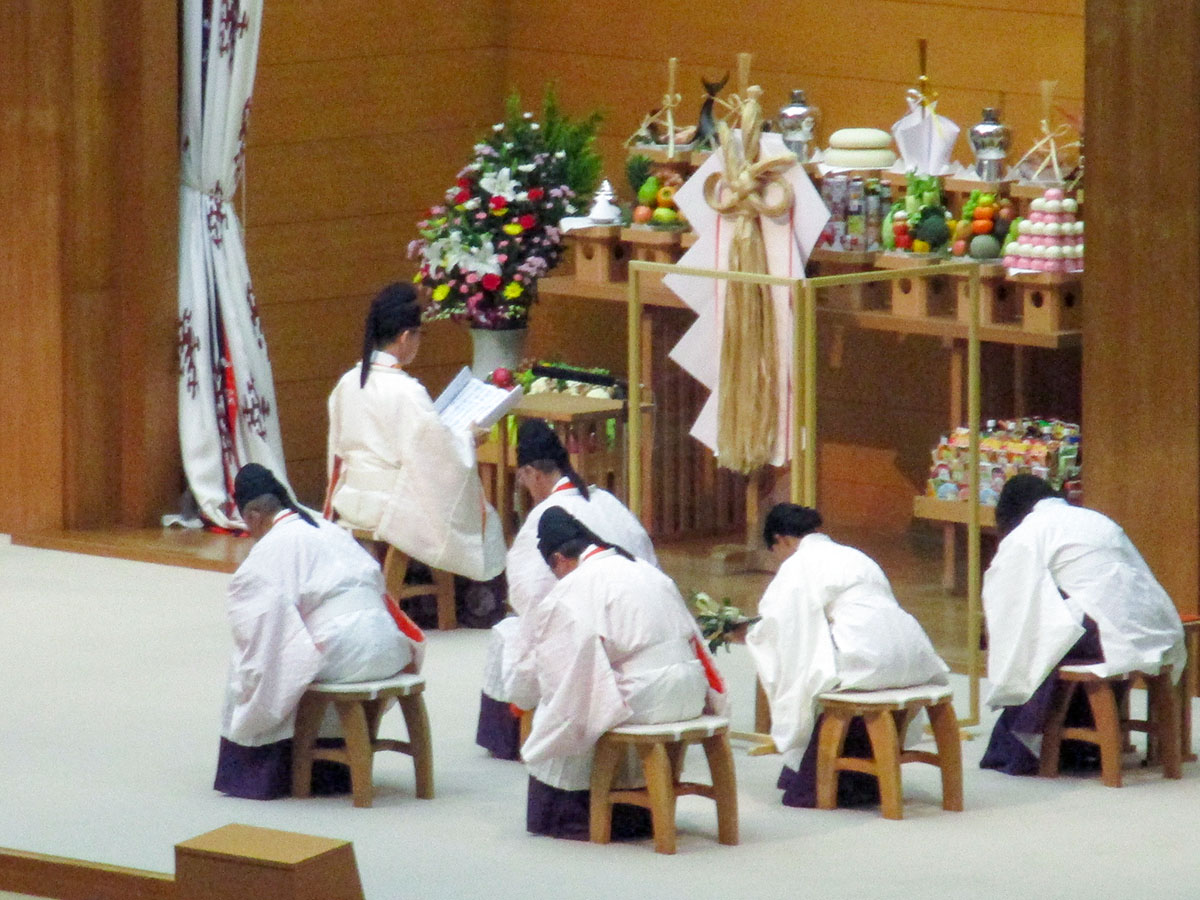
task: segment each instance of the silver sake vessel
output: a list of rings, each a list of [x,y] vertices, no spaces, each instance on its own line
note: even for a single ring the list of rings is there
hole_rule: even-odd
[[[969,129],[968,138],[976,159],[975,164],[976,174],[985,181],[997,181],[1002,178],[1005,160],[1010,146],[1011,134],[1009,127],[999,121],[996,108],[983,108],[983,120]]]
[[[780,111],[777,118],[777,126],[786,146],[795,154],[801,163],[810,162],[815,135],[816,126],[820,116],[820,112],[817,107],[809,105],[803,90],[796,89],[791,92],[791,100]]]

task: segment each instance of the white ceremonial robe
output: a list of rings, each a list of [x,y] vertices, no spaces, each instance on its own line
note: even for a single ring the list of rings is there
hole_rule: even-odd
[[[666,722],[693,718],[707,711],[723,713],[726,706],[725,691],[691,614],[671,579],[646,561],[625,559],[614,551],[591,547],[583,554],[579,567],[562,579],[531,615],[536,618],[533,652],[540,698],[522,755],[532,776],[546,785],[565,790],[588,789],[594,744],[605,731],[623,724]]]
[[[329,502],[343,526],[372,531],[376,539],[387,542],[429,566],[483,581],[496,577],[504,568],[505,545],[497,512],[486,502],[478,474],[472,434],[452,432],[441,419],[421,383],[394,366],[395,357],[376,351],[367,384],[360,387],[360,368],[354,367],[341,378],[329,397],[328,473],[331,485]]]
[[[385,605],[382,574],[376,561],[344,530],[319,518],[315,529],[293,512],[285,511],[252,549],[229,583],[227,608],[234,642],[223,713],[222,736],[242,746],[262,746],[292,737],[296,707],[306,688],[314,681],[353,682],[391,677],[414,661],[419,668],[424,645],[402,634]]]
[[[1139,671],[1154,673],[1164,664],[1173,666],[1173,676],[1178,680],[1187,657],[1178,610],[1120,527],[1101,513],[1073,506],[1059,498],[1039,501],[1022,522],[1001,541],[983,583],[983,604],[988,626],[988,705],[996,707],[1024,704],[1084,632],[1081,623],[1085,614],[1095,621],[1106,661],[1086,667],[1100,676]]]
[[[829,690],[876,690],[945,681],[948,668],[938,655],[918,622],[897,603],[885,574],[873,560],[856,549],[836,543],[823,533],[804,535],[793,554],[785,560],[759,602],[760,621],[748,631],[746,641],[769,703],[772,720],[771,735],[788,768],[797,769],[811,738],[817,715],[817,695]]]
[[[557,580],[540,553],[537,542],[538,525],[543,514],[552,507],[560,507],[572,515],[603,540],[621,547],[637,558],[658,566],[651,540],[638,518],[609,492],[590,485],[587,499],[564,477],[558,481],[548,497],[533,507],[518,532],[505,560],[509,604],[519,616],[505,618],[493,628],[484,676],[484,694],[502,702],[513,702],[525,709],[533,709],[538,699],[531,666],[521,667],[521,661],[529,656],[529,636],[521,632],[520,621],[557,585]]]

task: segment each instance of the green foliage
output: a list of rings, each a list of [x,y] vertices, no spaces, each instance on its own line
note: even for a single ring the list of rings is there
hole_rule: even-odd
[[[564,183],[575,193],[577,205],[583,208],[587,206],[599,184],[603,169],[602,159],[594,146],[603,114],[597,110],[574,122],[562,113],[553,84],[547,85],[543,97],[540,128],[544,148],[551,153],[562,151],[565,155]],[[511,134],[529,130],[524,116],[520,95],[515,91],[506,98],[506,125]]]
[[[651,172],[652,162],[648,156],[638,154],[629,157],[626,164],[626,174],[632,195],[636,196],[644,183],[649,179]]]

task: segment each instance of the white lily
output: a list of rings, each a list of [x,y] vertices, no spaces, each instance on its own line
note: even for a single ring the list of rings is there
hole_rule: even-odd
[[[520,185],[514,180],[508,167],[504,167],[495,172],[488,173],[480,179],[480,187],[493,196],[500,196],[511,202],[515,199],[516,193]]]

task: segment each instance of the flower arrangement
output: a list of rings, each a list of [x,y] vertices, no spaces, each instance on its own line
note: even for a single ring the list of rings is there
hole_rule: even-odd
[[[432,288],[432,303],[425,316],[430,319],[450,319],[469,322],[472,327],[496,330],[526,327],[537,280],[555,266],[564,252],[559,222],[587,203],[599,180],[602,161],[593,146],[601,116],[596,112],[575,122],[561,114],[553,90],[546,90],[540,122],[522,108],[516,93],[507,99],[505,120],[494,125],[490,137],[474,146],[474,158],[458,174],[456,184],[446,192],[445,203],[431,208],[426,219],[417,224],[421,236],[409,245],[409,255],[419,257],[420,267],[415,280]]]

